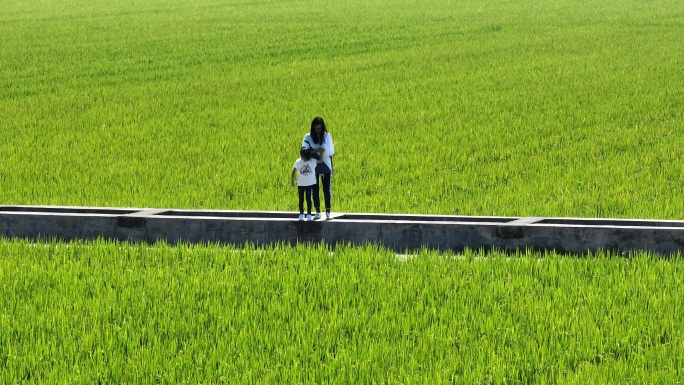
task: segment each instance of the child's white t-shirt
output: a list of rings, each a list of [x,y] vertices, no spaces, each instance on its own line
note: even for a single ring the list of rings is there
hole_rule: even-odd
[[[298,186],[310,186],[316,184],[316,176],[315,171],[317,160],[312,158],[307,161],[305,161],[300,158],[295,162],[293,167],[297,170],[298,174]]]

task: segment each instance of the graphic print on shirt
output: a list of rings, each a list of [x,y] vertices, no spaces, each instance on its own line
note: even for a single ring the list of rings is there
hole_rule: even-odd
[[[300,170],[300,174],[305,176],[309,175],[313,172],[309,164],[305,164]]]

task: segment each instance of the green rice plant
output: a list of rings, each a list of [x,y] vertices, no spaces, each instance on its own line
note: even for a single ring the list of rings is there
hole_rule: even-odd
[[[334,210],[342,212],[393,212],[478,215],[680,218],[684,207],[681,125],[684,78],[681,61],[684,3],[675,0],[639,1],[537,0],[511,1],[381,1],[245,2],[237,0],[142,0],[134,2],[46,0],[26,2],[6,1],[0,4],[0,187],[1,204],[32,204],[280,210],[295,209],[294,192],[287,187],[287,174],[312,117],[324,116],[337,145]]]
[[[439,383],[675,383],[681,377],[682,359],[683,259],[664,259],[645,254],[621,256],[603,253],[580,258],[547,253],[520,252],[516,254],[474,251],[458,254],[427,252],[402,257],[376,246],[363,247],[311,245],[232,248],[214,245],[133,244],[102,241],[66,243],[0,240],[0,382],[235,383],[273,382],[282,383]]]

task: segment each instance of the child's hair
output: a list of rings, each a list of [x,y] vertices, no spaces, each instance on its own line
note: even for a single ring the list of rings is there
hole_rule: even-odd
[[[300,150],[300,156],[302,159],[307,158],[305,159],[310,159],[311,157],[311,150],[305,147],[302,147]]]

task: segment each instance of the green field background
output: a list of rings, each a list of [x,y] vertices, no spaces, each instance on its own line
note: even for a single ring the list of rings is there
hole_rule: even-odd
[[[297,194],[288,186],[290,169],[313,116],[324,116],[336,145],[333,212],[368,212],[532,216],[622,217],[682,219],[684,209],[684,2],[676,0],[284,1],[182,0],[1,0],[0,5],[0,204],[106,206],[295,211]],[[111,241],[71,242],[0,239],[0,383],[289,383],[674,384],[683,380],[683,260],[645,254],[565,256],[553,253],[465,251],[459,255],[426,251],[404,256],[376,246],[274,246],[266,248],[205,245],[130,244]]]
[[[683,116],[684,104],[684,2],[671,0],[379,1],[265,1],[199,0],[79,1],[73,0],[7,1],[0,4],[0,204],[67,205],[270,210],[295,211],[297,194],[288,187],[288,175],[313,116],[324,116],[337,148],[333,211],[360,212],[605,217],[681,218],[684,210]]]

